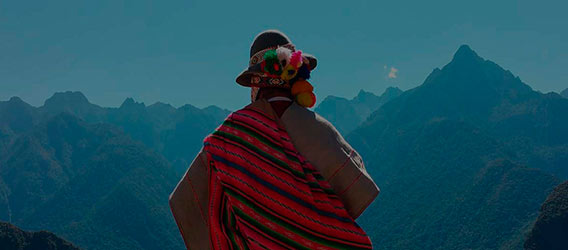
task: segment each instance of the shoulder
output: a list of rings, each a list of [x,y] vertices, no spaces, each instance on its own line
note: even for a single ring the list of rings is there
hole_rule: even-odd
[[[353,150],[337,129],[327,120],[315,112],[308,109],[297,104],[293,104],[285,111],[281,118],[285,128],[297,148],[302,152],[314,151],[320,153],[332,154],[343,153],[349,154],[349,152]]]
[[[298,103],[294,103],[289,106],[284,113],[281,118],[287,127],[297,128],[299,129],[311,131],[317,134],[323,133],[336,136],[341,136],[340,132],[336,129],[334,125],[316,112],[308,109],[297,104]]]

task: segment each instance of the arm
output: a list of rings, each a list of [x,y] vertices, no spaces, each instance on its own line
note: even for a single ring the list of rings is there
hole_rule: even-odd
[[[209,175],[206,154],[201,150],[198,155],[195,157],[190,166],[169,197],[169,202],[172,213],[184,240],[187,249],[192,249],[205,250],[210,249],[210,241],[208,224],[207,219],[208,185]]]
[[[292,141],[297,150],[311,163],[330,184],[342,201],[351,217],[355,219],[365,210],[378,195],[380,190],[366,171],[362,158],[347,142],[331,123],[316,113],[293,103],[284,113],[281,118]]]

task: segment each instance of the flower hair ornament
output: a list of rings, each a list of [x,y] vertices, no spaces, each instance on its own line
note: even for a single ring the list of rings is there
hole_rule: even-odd
[[[255,102],[260,88],[267,87],[273,87],[289,89],[294,97],[295,101],[300,105],[306,107],[314,107],[316,100],[313,90],[313,86],[307,81],[310,77],[310,72],[316,68],[317,64],[317,59],[312,55],[296,50],[295,46],[285,34],[277,30],[265,30],[256,36],[250,48],[250,56],[248,66],[237,76],[236,81],[239,85],[251,88],[251,102]]]
[[[296,102],[303,107],[314,107],[316,100],[315,94],[313,92],[313,86],[307,81],[310,77],[309,61],[302,56],[302,51],[300,50],[295,51],[292,49],[285,47],[279,47],[275,49],[269,49],[263,54],[263,58],[260,64],[260,70],[265,73],[266,77],[274,79],[281,79],[283,84],[289,84],[291,87],[291,92]]]

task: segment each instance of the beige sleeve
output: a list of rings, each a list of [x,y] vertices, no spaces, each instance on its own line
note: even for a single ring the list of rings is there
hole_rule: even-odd
[[[350,215],[355,219],[365,210],[378,195],[380,190],[366,171],[365,166],[361,157],[347,142],[331,123],[316,113],[298,105],[294,102],[284,113],[281,118],[292,141],[297,150],[313,165],[318,169],[321,174],[330,184],[336,193],[341,199]]]
[[[188,169],[171,194],[169,198],[170,207],[176,222],[181,233],[187,249],[205,250],[210,249],[210,241],[207,217],[208,188],[209,172],[207,155],[201,150],[198,155],[193,160]]]

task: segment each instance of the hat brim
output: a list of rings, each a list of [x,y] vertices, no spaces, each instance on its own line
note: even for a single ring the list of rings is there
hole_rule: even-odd
[[[252,83],[251,80],[252,76],[260,76],[264,74],[264,73],[260,71],[260,67],[258,63],[244,70],[237,76],[236,81],[238,84],[246,87],[250,87],[254,85]],[[317,60],[313,55],[305,53],[302,53],[304,57],[308,59],[309,63],[310,71],[314,70],[316,68],[317,64]]]

